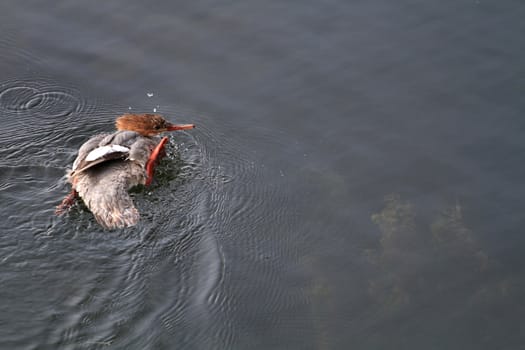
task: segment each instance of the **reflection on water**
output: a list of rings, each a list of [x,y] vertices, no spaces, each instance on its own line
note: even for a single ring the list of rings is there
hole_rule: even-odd
[[[372,262],[384,274],[381,278],[370,281],[369,291],[389,312],[393,312],[412,303],[424,302],[428,295],[445,292],[450,288],[458,285],[465,276],[475,280],[488,269],[489,261],[487,256],[476,241],[476,237],[464,224],[459,203],[443,210],[433,221],[429,228],[417,223],[417,213],[410,202],[402,200],[399,195],[391,195],[385,198],[385,208],[380,212],[372,216],[372,221],[378,225],[381,231],[380,249],[369,251]],[[438,271],[444,278],[437,280],[429,277],[425,274],[434,275]]]
[[[437,213],[429,225],[418,218],[418,210],[409,200],[403,200],[397,193],[385,197],[385,208],[372,216],[372,221],[380,228],[381,234],[378,248],[367,251],[367,255],[375,270],[375,277],[369,280],[368,292],[385,317],[395,319],[408,316],[413,308],[435,308],[436,301],[446,296],[453,299],[446,303],[439,303],[439,313],[430,317],[446,320],[453,323],[465,321],[474,322],[479,329],[485,329],[489,340],[504,330],[500,328],[505,309],[513,308],[508,298],[525,292],[525,285],[518,275],[501,275],[499,263],[488,255],[480,244],[475,233],[466,226],[462,213],[463,209],[459,203],[446,207]],[[495,312],[495,306],[502,309]],[[520,320],[519,329],[524,324]]]

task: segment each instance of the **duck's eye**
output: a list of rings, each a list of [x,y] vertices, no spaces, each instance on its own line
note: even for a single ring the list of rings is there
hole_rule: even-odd
[[[155,127],[156,131],[157,130],[161,129],[161,125],[157,124]]]

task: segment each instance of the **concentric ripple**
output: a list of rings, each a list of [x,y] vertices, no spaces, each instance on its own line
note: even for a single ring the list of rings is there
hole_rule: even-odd
[[[2,117],[2,127],[0,141],[0,166],[4,162],[11,165],[16,164],[24,165],[28,162],[34,163],[36,158],[37,164],[65,163],[57,156],[67,150],[63,147],[73,142],[78,136],[73,130],[78,126],[83,126],[82,120],[88,119],[92,122],[96,121],[97,104],[89,104],[76,89],[57,83],[50,79],[23,79],[0,82],[0,113]]]
[[[30,80],[32,81],[11,81],[5,82],[0,85],[0,110],[17,113],[30,113],[41,118],[58,118],[70,116],[72,113],[80,111],[84,109],[86,103],[78,92],[72,89],[66,89],[62,87],[57,87],[46,81]]]

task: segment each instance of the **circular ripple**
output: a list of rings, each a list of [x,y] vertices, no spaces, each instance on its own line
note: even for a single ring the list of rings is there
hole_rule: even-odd
[[[2,84],[0,88],[0,109],[13,113],[29,113],[45,118],[65,117],[83,109],[85,102],[75,90],[54,86],[44,81],[10,81]]]
[[[49,91],[47,92],[42,92],[38,94],[31,100],[27,101],[26,106],[33,106],[39,109],[39,112],[50,117],[59,117],[71,115],[74,112],[82,109],[82,102],[78,97],[63,91]]]
[[[89,122],[90,124],[97,123],[105,118],[103,114],[99,115],[98,105],[88,101],[75,89],[61,85],[50,79],[38,78],[36,79],[19,79],[0,82],[0,114],[2,118],[2,128],[0,132],[0,159],[4,162],[22,164],[30,159],[43,159],[55,161],[61,165],[64,161],[60,155],[66,156],[74,150],[67,149],[72,145],[77,145],[79,138],[88,137],[82,134],[78,135],[76,129],[81,129]],[[50,157],[51,152],[56,157]]]
[[[9,87],[0,93],[0,106],[5,109],[9,111],[16,111],[25,110],[32,106],[35,103],[28,103],[34,100],[37,93],[36,89],[30,87],[18,86],[20,87],[15,86],[13,87]]]

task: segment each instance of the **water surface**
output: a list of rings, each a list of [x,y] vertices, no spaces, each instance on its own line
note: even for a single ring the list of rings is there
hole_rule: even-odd
[[[190,4],[166,2],[146,3],[117,1],[94,5],[85,1],[48,3],[0,4],[0,205],[3,214],[0,247],[0,349],[520,349],[525,342],[522,297],[525,292],[522,227],[524,222],[524,134],[525,6],[519,1],[368,2],[335,0],[322,2],[195,1]],[[69,189],[64,175],[79,146],[91,135],[112,130],[114,117],[127,112],[160,112],[173,122],[196,123],[197,129],[174,134],[154,185],[132,192],[142,216],[136,228],[103,231],[83,205],[77,205],[66,215],[57,218],[52,211]]]

